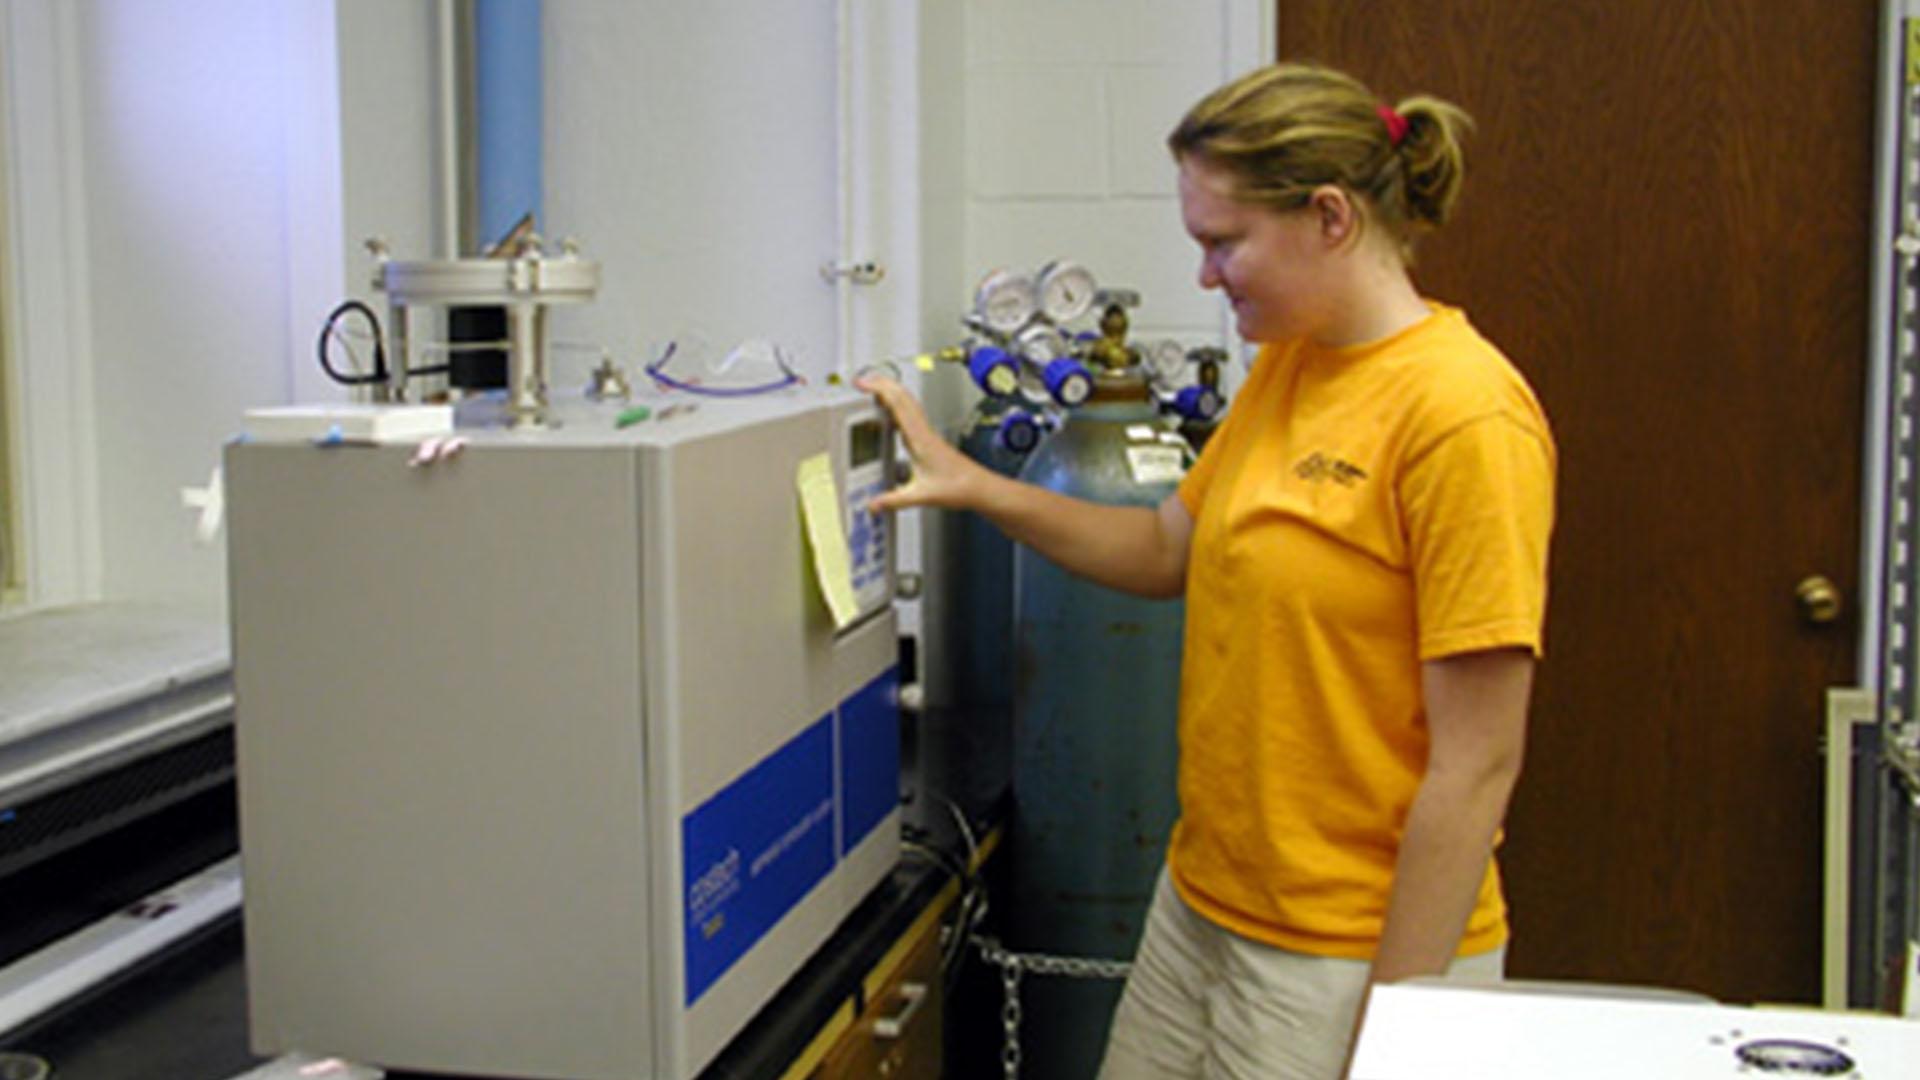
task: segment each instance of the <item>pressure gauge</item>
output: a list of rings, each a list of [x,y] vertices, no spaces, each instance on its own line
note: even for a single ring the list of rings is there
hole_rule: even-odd
[[[1043,325],[1035,325],[1020,333],[1014,343],[1016,351],[1026,359],[1037,365],[1044,367],[1048,363],[1069,354],[1069,344],[1064,334],[1054,327]]]
[[[1179,341],[1171,339],[1165,339],[1148,346],[1145,356],[1150,375],[1155,381],[1169,387],[1178,385],[1185,373],[1186,361],[1186,351]]]
[[[1091,310],[1097,290],[1097,284],[1091,272],[1081,264],[1066,260],[1055,260],[1041,269],[1037,284],[1039,308],[1046,317],[1057,325],[1064,325],[1083,317]]]
[[[1044,379],[1041,367],[1023,360],[1018,366],[1017,392],[1028,404],[1043,409],[1053,404],[1053,397]]]
[[[976,287],[974,314],[988,330],[1003,335],[1014,334],[1034,316],[1037,307],[1036,290],[1033,279],[1028,275],[1004,269],[990,272]]]

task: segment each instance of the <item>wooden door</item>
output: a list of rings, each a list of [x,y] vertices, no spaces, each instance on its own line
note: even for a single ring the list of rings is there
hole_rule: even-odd
[[[1318,59],[1352,70],[1387,99],[1422,90],[1458,101],[1478,118],[1461,216],[1424,248],[1418,275],[1428,294],[1459,303],[1531,378],[1553,421],[1562,456],[1546,659],[1538,684],[1527,763],[1502,852],[1515,930],[1509,971],[1516,977],[1589,979],[1686,987],[1729,1001],[1817,1001],[1821,928],[1821,733],[1824,687],[1853,682],[1861,603],[1857,590],[1877,5],[1863,0],[1279,0],[1279,56]],[[1833,578],[1849,602],[1841,621],[1821,627],[1802,621],[1794,585],[1816,572]]]

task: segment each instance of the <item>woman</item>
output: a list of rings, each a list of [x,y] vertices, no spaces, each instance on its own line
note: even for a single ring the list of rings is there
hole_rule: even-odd
[[[916,468],[912,480],[879,502],[884,509],[923,505],[976,510],[1066,569],[1134,594],[1187,597],[1179,723],[1181,812],[1130,981],[1115,1017],[1103,1077],[1339,1076],[1370,984],[1443,973],[1498,978],[1508,929],[1492,849],[1520,766],[1533,667],[1540,650],[1556,456],[1545,418],[1525,381],[1459,310],[1422,298],[1408,274],[1415,239],[1446,220],[1461,188],[1464,112],[1426,96],[1385,107],[1351,77],[1318,66],[1286,64],[1259,70],[1203,98],[1170,136],[1185,227],[1202,249],[1200,282],[1231,300],[1241,336],[1264,346],[1225,423],[1177,491],[1156,509],[1095,506],[997,476],[945,445],[900,386],[876,379],[869,387],[896,418]]]

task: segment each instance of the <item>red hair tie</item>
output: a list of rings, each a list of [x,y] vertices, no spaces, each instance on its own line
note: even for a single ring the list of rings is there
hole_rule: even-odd
[[[1390,106],[1383,103],[1376,105],[1376,111],[1386,126],[1389,137],[1390,146],[1397,149],[1404,141],[1407,135],[1409,125],[1407,119]]]

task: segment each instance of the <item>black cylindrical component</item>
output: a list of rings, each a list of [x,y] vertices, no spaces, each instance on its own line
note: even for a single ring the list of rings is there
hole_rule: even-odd
[[[507,316],[504,306],[454,306],[447,309],[448,337],[453,346],[448,358],[448,383],[450,387],[468,391],[503,389],[508,385],[509,374],[508,355],[506,348],[464,348],[463,345],[497,343],[503,346],[508,337]]]

